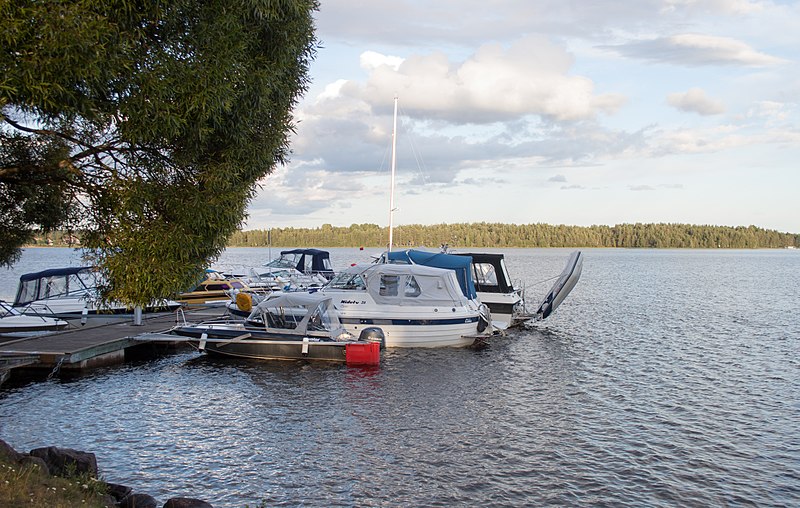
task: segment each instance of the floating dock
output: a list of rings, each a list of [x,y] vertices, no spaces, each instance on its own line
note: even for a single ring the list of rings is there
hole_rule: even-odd
[[[67,330],[19,339],[0,339],[5,341],[0,343],[0,384],[9,377],[13,369],[36,370],[52,372],[65,371],[83,371],[93,368],[121,363],[142,348],[157,342],[163,347],[165,342],[169,344],[167,332],[179,321],[200,321],[220,318],[226,311],[225,307],[195,307],[183,308],[176,312],[145,314],[140,325],[134,324],[133,320],[122,320],[97,324],[82,325],[72,322]],[[174,344],[185,343],[177,335]]]

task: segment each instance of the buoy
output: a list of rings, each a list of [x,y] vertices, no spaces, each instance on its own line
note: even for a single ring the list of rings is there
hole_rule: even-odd
[[[345,359],[347,365],[380,365],[380,343],[376,342],[371,342],[369,343],[349,343],[345,345]]]
[[[238,309],[243,312],[249,312],[252,308],[252,298],[250,294],[243,292],[239,292],[236,296],[236,304]]]

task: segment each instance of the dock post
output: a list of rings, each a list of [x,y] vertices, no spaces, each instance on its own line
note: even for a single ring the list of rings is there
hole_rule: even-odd
[[[134,307],[133,324],[136,326],[140,326],[143,324],[142,321],[142,307],[138,305]]]

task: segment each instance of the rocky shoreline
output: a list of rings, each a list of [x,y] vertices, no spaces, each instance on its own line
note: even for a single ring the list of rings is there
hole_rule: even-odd
[[[66,448],[50,447],[36,448],[27,453],[18,452],[4,441],[0,439],[0,457],[20,466],[36,467],[50,476],[68,477],[76,475],[86,475],[92,478],[97,478],[98,468],[95,454]],[[107,482],[99,481],[104,484],[105,498],[107,507],[130,508],[158,508],[158,501],[153,497],[144,493],[135,493],[131,487]],[[166,501],[162,508],[214,508],[211,504],[202,500],[186,497],[173,497]]]

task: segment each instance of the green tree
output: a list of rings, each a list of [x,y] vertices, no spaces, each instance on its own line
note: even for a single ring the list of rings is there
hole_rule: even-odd
[[[9,265],[18,259],[20,246],[31,240],[34,231],[60,228],[79,232],[87,256],[107,278],[104,296],[139,305],[187,288],[221,252],[229,238],[240,226],[258,181],[288,159],[288,136],[293,128],[291,110],[306,87],[308,68],[317,48],[312,17],[317,0],[167,0],[156,2],[121,0],[0,0],[0,175],[0,264]]]

